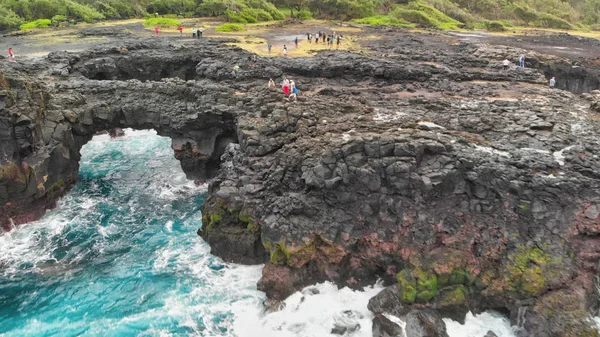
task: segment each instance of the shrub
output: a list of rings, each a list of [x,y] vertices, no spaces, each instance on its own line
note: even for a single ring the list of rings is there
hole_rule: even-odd
[[[355,23],[368,25],[373,26],[385,26],[408,27],[415,27],[415,25],[408,22],[407,21],[390,16],[378,15],[380,16],[373,16],[360,19],[355,19],[351,21]]]
[[[174,19],[164,18],[148,18],[150,19],[145,19],[143,24],[147,27],[153,27],[157,25],[160,27],[164,28],[169,27],[177,27],[181,25],[180,21]]]
[[[216,31],[219,32],[231,32],[244,31],[245,29],[244,27],[238,24],[228,23],[226,23],[216,28]]]
[[[20,26],[20,30],[27,30],[39,28],[45,28],[52,24],[52,21],[48,19],[41,19],[23,24]]]
[[[525,25],[529,25],[529,23],[534,21],[538,19],[539,17],[537,12],[530,7],[526,5],[516,5],[515,3],[513,10],[514,13],[518,20],[522,21]]]
[[[436,27],[438,23],[434,20],[426,15],[425,13],[415,10],[411,10],[402,8],[398,8],[393,10],[391,14],[398,19],[405,20],[423,27]]]
[[[63,15],[56,15],[51,18],[52,23],[56,23],[65,22],[67,21],[67,17]]]
[[[93,22],[97,20],[100,20],[106,17],[95,9],[87,5],[81,4],[71,0],[65,0],[65,4],[67,8],[67,16],[70,17],[87,22]]]
[[[547,13],[541,13],[536,23],[537,26],[545,28],[562,29],[573,29],[572,25],[567,21]]]
[[[269,21],[273,20],[273,18],[271,14],[265,10],[261,9],[256,9],[256,10],[258,21]]]
[[[311,20],[313,19],[312,14],[309,10],[306,9],[302,9],[298,14],[298,18],[301,20]]]
[[[440,11],[449,17],[458,21],[465,23],[471,23],[476,21],[475,17],[467,11],[461,8],[455,3],[449,0],[425,0],[425,2],[434,8]]]
[[[260,20],[258,20],[258,15],[255,9],[244,9],[238,14],[240,19],[241,17],[245,22],[250,23],[256,23]]]
[[[498,21],[484,21],[483,24],[484,28],[488,31],[493,32],[502,32],[506,31],[506,27],[505,26],[502,22]]]
[[[19,25],[23,23],[23,21],[16,13],[0,4],[0,30],[7,29],[16,28],[14,27],[19,27]]]
[[[412,2],[405,6],[397,6],[390,14],[392,17],[414,23],[422,27],[446,29],[455,29],[464,24],[448,16],[431,6],[419,1]]]

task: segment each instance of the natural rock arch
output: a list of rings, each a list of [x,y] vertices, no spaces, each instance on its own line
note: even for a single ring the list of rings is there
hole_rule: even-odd
[[[96,131],[114,127],[152,128],[171,138],[189,176],[213,177],[203,209],[204,227],[200,232],[216,254],[229,261],[246,263],[267,262],[259,288],[278,301],[306,284],[327,280],[357,288],[380,277],[399,288],[405,306],[426,305],[443,313],[453,306],[477,311],[489,308],[503,308],[529,332],[558,336],[567,329],[590,332],[588,319],[597,303],[593,281],[598,272],[599,179],[596,174],[599,125],[590,117],[589,100],[599,102],[598,95],[579,97],[563,91],[549,92],[544,75],[534,69],[505,72],[495,66],[506,56],[492,47],[474,44],[451,46],[439,53],[406,52],[403,56],[368,57],[342,52],[328,52],[309,59],[260,58],[257,67],[246,61],[247,53],[212,42],[175,46],[145,41],[128,44],[126,55],[115,47],[74,54],[53,53],[46,62],[2,67],[0,102],[1,217],[23,222],[37,217],[75,182],[80,148]],[[306,95],[294,103],[284,100],[277,89],[266,89],[268,78],[292,73]],[[240,79],[231,75],[231,69],[235,63],[244,65]],[[522,90],[509,90],[518,82]]]

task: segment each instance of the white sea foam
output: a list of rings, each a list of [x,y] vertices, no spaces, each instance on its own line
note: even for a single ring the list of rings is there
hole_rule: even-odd
[[[367,287],[362,291],[354,291],[348,288],[339,289],[334,284],[328,282],[305,288],[302,292],[296,292],[284,301],[285,307],[280,311],[259,316],[259,312],[255,306],[247,307],[233,307],[236,318],[234,325],[234,331],[240,336],[304,337],[325,336],[330,336],[335,324],[355,327],[360,324],[360,329],[351,334],[356,337],[372,337],[372,315],[367,308],[368,300],[382,289],[382,285],[375,285],[371,287]]]
[[[491,330],[499,337],[516,337],[515,330],[512,328],[508,319],[500,314],[493,312],[484,312],[476,316],[469,312],[466,317],[464,325],[449,319],[444,319],[445,324],[446,322],[447,331],[450,337],[481,337]]]

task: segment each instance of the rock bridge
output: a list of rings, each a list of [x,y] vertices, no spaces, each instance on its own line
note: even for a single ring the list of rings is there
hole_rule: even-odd
[[[51,53],[46,59],[24,64],[0,64],[0,221],[5,228],[38,218],[77,182],[79,150],[98,131],[114,128],[152,129],[172,139],[174,152],[190,179],[212,179],[203,209],[204,224],[200,234],[212,247],[212,252],[228,261],[243,263],[266,263],[259,286],[272,300],[281,300],[302,286],[326,280],[354,287],[370,284],[380,277],[390,288],[369,308],[376,313],[389,309],[400,317],[421,306],[431,307],[443,316],[462,320],[466,311],[501,310],[532,335],[562,336],[567,331],[595,335],[589,322],[598,305],[594,284],[600,255],[600,194],[598,123],[595,108],[600,106],[600,94],[577,96],[564,90],[548,91],[543,68],[567,61],[537,58],[538,68],[503,71],[497,66],[508,52],[518,56],[522,51],[475,44],[452,45],[433,52],[410,46],[415,37],[409,36],[398,55],[359,55],[346,52],[327,52],[305,59],[261,58],[255,63],[248,61],[248,53],[217,41],[174,42],[151,40],[123,40],[126,53],[120,53],[121,46],[105,46],[79,53]],[[268,78],[279,80],[283,76],[293,77],[302,93],[297,103],[285,100],[278,89],[267,89]],[[236,63],[243,68],[239,78],[230,71]],[[574,86],[573,92],[589,90],[591,86]]]

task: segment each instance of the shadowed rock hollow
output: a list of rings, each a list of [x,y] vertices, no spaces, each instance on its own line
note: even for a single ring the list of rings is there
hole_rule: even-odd
[[[600,97],[597,91],[579,96],[563,90],[548,91],[544,74],[535,69],[500,70],[503,57],[527,52],[515,48],[466,43],[451,45],[430,42],[428,35],[398,36],[404,48],[383,56],[374,47],[369,57],[343,52],[328,52],[304,59],[260,58],[255,65],[247,61],[248,54],[214,40],[174,44],[151,41],[123,41],[127,54],[108,46],[80,53],[54,53],[34,64],[0,64],[0,202],[4,226],[36,219],[76,182],[80,149],[97,131],[115,127],[150,128],[172,138],[175,154],[189,178],[212,179],[203,209],[203,227],[198,233],[211,245],[213,254],[238,263],[266,263],[259,286],[271,300],[282,300],[303,286],[326,280],[353,287],[368,285],[381,277],[390,287],[370,303],[379,336],[395,329],[388,313],[418,324],[436,322],[429,327],[442,337],[446,331],[439,316],[463,320],[466,312],[494,309],[507,313],[525,336],[598,336],[590,317],[596,314],[600,219],[597,107]],[[284,74],[294,79],[301,92],[298,102],[287,102],[278,89],[267,89],[268,78],[280,79]],[[528,60],[549,68],[566,61],[528,52]],[[234,78],[230,71],[236,63],[242,67],[240,78]]]

